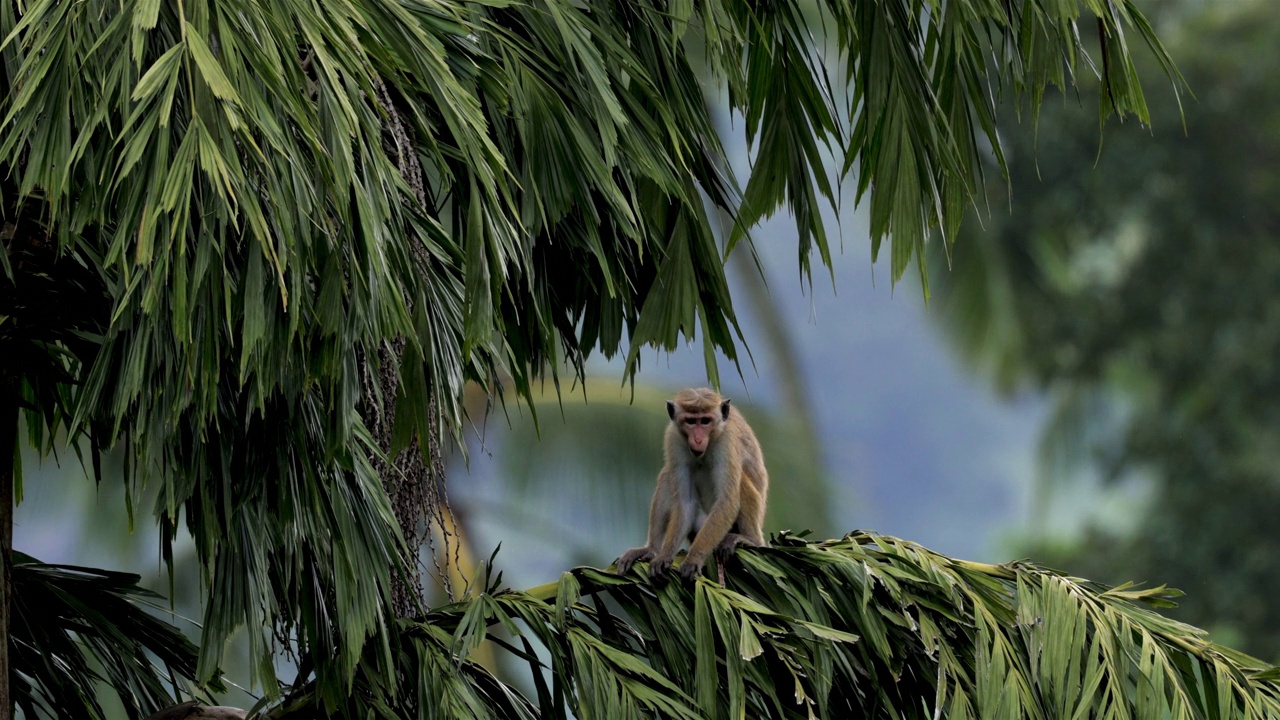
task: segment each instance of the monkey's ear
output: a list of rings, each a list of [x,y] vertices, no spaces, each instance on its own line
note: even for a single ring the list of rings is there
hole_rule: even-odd
[[[666,403],[667,410],[669,417],[673,420],[675,419],[676,411],[675,405],[672,401],[668,400]]]
[[[722,420],[727,420],[729,416],[730,412],[730,406],[731,400],[726,399],[722,402],[721,407]]]

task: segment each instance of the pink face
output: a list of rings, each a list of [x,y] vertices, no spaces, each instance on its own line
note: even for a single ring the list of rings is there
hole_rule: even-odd
[[[681,415],[679,419],[679,427],[686,438],[691,451],[696,458],[702,456],[708,448],[711,434],[718,424],[719,419],[715,414],[691,414]]]

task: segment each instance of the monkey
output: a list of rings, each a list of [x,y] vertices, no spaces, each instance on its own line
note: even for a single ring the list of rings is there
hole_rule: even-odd
[[[650,561],[648,575],[652,581],[669,574],[674,556],[686,536],[692,544],[678,573],[687,581],[701,573],[707,554],[714,551],[718,559],[724,561],[739,545],[764,546],[763,525],[768,486],[768,478],[759,442],[740,412],[714,390],[703,388],[683,390],[665,404],[670,420],[664,434],[664,465],[659,473],[651,503],[647,544],[627,550],[617,561],[616,571],[624,576],[638,562]]]

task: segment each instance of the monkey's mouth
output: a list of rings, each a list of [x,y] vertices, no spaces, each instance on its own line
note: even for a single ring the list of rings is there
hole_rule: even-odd
[[[697,449],[691,449],[692,454],[696,458],[701,458],[705,451],[695,450]]]

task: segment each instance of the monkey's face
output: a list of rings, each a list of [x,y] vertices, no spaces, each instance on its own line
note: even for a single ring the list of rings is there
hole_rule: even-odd
[[[730,419],[730,401],[710,391],[684,391],[676,400],[667,402],[668,414],[687,443],[694,458],[701,458],[708,450],[725,423]],[[686,394],[693,394],[692,401],[681,401]],[[700,395],[709,394],[709,398]]]
[[[701,457],[709,448],[712,437],[719,428],[720,420],[715,414],[688,414],[680,416],[678,420],[678,426],[688,442],[690,450],[695,457]]]

